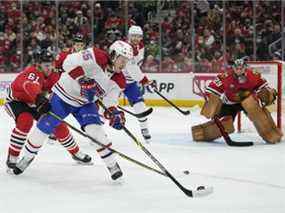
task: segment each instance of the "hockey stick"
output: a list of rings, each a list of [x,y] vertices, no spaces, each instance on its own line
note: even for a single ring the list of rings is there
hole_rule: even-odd
[[[213,192],[213,188],[212,187],[200,186],[196,188],[198,189],[192,190],[188,189],[181,185],[169,172],[145,147],[124,125],[123,128],[123,129],[129,137],[131,137],[133,140],[145,153],[161,170],[165,174],[175,183],[178,188],[184,192],[187,196],[192,197],[198,197],[205,196],[212,193]],[[99,105],[103,107],[103,109],[107,111],[111,116],[112,114],[112,113],[108,111],[107,107],[101,102],[103,101],[98,100]]]
[[[49,114],[58,120],[64,123],[68,126],[73,130],[78,133],[82,136],[86,137],[92,141],[92,142],[97,144],[107,149],[108,149],[113,152],[118,154],[121,157],[142,167],[149,170],[153,171],[159,174],[167,177],[167,175],[160,171],[143,163],[132,158],[126,155],[121,152],[118,151],[103,144],[97,140],[95,139],[91,136],[83,132],[72,125],[65,121],[55,114],[51,112],[48,112],[48,114]]]
[[[118,151],[103,144],[95,139],[91,136],[81,131],[67,122],[63,120],[58,116],[55,114],[51,112],[49,112],[50,115],[64,123],[76,132],[85,137],[86,137],[92,141],[92,142],[97,144],[103,147],[108,149],[113,152],[118,154],[121,157],[144,168],[157,173],[165,177],[167,177],[173,180],[186,195],[190,197],[200,197],[205,196],[213,192],[213,188],[211,187],[200,186],[195,190],[189,190],[183,187],[167,170],[165,170],[166,172],[164,173],[139,161],[136,160]]]
[[[246,142],[237,142],[232,140],[229,135],[225,130],[224,127],[221,122],[217,116],[216,114],[213,119],[215,123],[219,129],[221,134],[225,141],[227,145],[232,146],[237,146],[241,147],[246,146],[252,146],[254,143],[250,141]],[[198,88],[203,97],[206,102],[208,101],[208,99],[204,92],[202,90],[200,86],[196,80],[194,80],[194,82]]]
[[[147,116],[153,112],[153,108],[149,108],[145,111],[140,113],[137,113],[137,114],[130,111],[122,107],[118,106],[119,109],[125,112],[126,112],[131,115],[138,118],[142,118]]]
[[[172,102],[158,91],[158,90],[154,88],[153,91],[161,97],[168,103],[176,109],[181,113],[184,115],[189,115],[190,113],[190,111],[188,110],[185,111],[181,109]]]

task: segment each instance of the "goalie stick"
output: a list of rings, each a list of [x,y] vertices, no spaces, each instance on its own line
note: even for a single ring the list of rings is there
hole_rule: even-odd
[[[140,113],[134,113],[122,107],[118,106],[119,109],[125,112],[126,112],[131,115],[138,118],[142,118],[147,116],[153,112],[153,108],[149,108],[145,111]]]
[[[158,90],[154,88],[153,91],[166,101],[168,103],[176,109],[181,113],[184,115],[189,115],[190,113],[190,111],[188,110],[185,111],[181,109],[172,102],[158,91]]]
[[[188,189],[181,185],[172,175],[149,151],[128,129],[124,126],[123,125],[123,129],[129,137],[131,137],[133,140],[142,150],[161,170],[167,177],[171,179],[180,190],[184,192],[184,194],[188,196],[189,197],[200,197],[208,195],[212,193],[213,191],[213,187],[203,186],[198,186],[197,189],[194,190]],[[107,107],[103,104],[101,100],[98,100],[99,105],[103,107],[103,109],[107,111],[111,116],[112,114],[112,113],[108,111]]]
[[[232,140],[229,135],[225,130],[224,127],[219,119],[217,115],[215,115],[213,119],[219,130],[227,145],[232,146],[244,147],[245,146],[250,146],[254,145],[254,143],[250,141],[242,142],[237,142]],[[203,97],[206,102],[208,101],[208,99],[206,95],[202,90],[200,86],[196,80],[194,80],[194,82],[198,88]]]

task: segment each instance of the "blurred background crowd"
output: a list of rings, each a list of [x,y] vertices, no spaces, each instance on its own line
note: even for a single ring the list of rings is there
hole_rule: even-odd
[[[104,49],[115,40],[125,38],[128,27],[134,24],[141,26],[144,31],[145,53],[145,60],[142,66],[143,71],[148,72],[217,72],[222,71],[226,64],[233,59],[245,57],[251,60],[278,60],[283,58],[283,37],[285,3],[281,1],[210,1],[203,0],[195,1],[173,1],[168,0],[154,1],[71,1],[13,1],[0,1],[0,73],[17,72],[32,61],[33,52],[43,48],[47,49],[55,55],[64,48],[72,46],[72,37],[78,33],[83,34],[86,44],[90,46],[95,45]]]

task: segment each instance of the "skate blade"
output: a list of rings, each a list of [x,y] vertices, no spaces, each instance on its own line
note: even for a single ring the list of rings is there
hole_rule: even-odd
[[[120,177],[115,180],[111,179],[112,182],[110,183],[113,185],[123,185],[125,182],[125,178],[124,180],[123,176]]]
[[[76,161],[76,163],[75,161],[73,165],[76,166],[91,166],[95,164],[92,162],[87,162],[87,163],[79,161]]]
[[[15,175],[12,168],[8,168],[7,166],[6,170],[7,174],[15,176]]]
[[[152,140],[151,142],[151,139],[144,139],[145,143],[147,144],[151,144]]]

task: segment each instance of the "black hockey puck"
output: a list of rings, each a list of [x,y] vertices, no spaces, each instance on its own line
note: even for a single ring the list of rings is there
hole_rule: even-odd
[[[187,175],[190,174],[189,170],[185,170],[185,171],[182,172]]]
[[[198,186],[197,188],[198,192],[200,190],[204,190],[206,188],[203,186]]]

